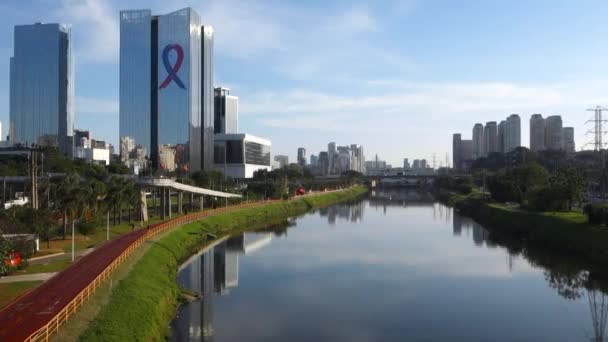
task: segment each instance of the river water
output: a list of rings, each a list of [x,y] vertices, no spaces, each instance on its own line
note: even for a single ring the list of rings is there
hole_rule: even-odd
[[[173,341],[602,341],[608,315],[608,299],[599,288],[605,288],[597,273],[571,259],[499,240],[470,218],[461,216],[451,208],[435,202],[429,195],[412,191],[374,192],[369,198],[316,211],[256,233],[246,233],[223,241],[191,258],[179,269],[178,282],[183,286],[200,294],[203,299],[181,306],[172,326]]]

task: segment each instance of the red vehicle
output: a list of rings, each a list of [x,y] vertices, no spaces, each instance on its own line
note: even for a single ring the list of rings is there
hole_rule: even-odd
[[[300,187],[298,189],[297,187],[295,194],[297,195],[295,196],[300,196],[305,194],[305,190],[304,187]]]

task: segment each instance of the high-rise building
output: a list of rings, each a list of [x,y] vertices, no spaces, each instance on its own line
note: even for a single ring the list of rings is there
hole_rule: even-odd
[[[535,152],[541,151],[545,149],[545,121],[541,114],[533,114],[530,119],[530,151]]]
[[[453,134],[453,149],[452,153],[453,159],[453,166],[454,170],[459,171],[465,170],[470,163],[473,158],[473,140],[462,140],[461,134]],[[426,161],[423,162],[426,164]]]
[[[574,127],[564,127],[563,130],[563,149],[568,153],[574,153],[575,151],[574,131]]]
[[[10,113],[9,134],[11,143],[29,145],[33,143],[58,147],[67,155],[72,152],[74,80],[73,73],[71,32],[70,26],[63,24],[47,24],[37,23],[33,25],[18,25],[14,27],[14,55],[10,59]]]
[[[288,156],[284,155],[276,155],[274,158],[275,161],[279,163],[279,168],[282,168],[287,166],[288,164],[289,166],[289,160]]]
[[[336,143],[331,141],[328,145],[328,174],[334,174],[335,166],[334,167],[336,157],[337,157]]]
[[[231,134],[238,133],[238,114],[239,98],[235,96],[230,95],[230,89],[219,87],[215,89],[215,100],[214,109],[215,113],[214,118],[214,132],[217,133]]]
[[[484,130],[484,149],[487,154],[498,152],[497,133],[497,124],[494,120],[486,123]]]
[[[184,173],[213,168],[214,136],[213,43],[213,28],[201,25],[200,15],[191,8],[185,8],[165,15],[152,16],[150,10],[132,10],[120,12],[120,138],[129,137],[149,152],[153,167],[163,171]]]
[[[545,119],[545,148],[549,150],[559,150],[563,148],[562,136],[563,134],[562,125],[562,121],[561,116],[550,116]]]
[[[74,146],[77,147],[90,147],[91,140],[90,131],[86,130],[74,129],[73,132],[74,142]]]
[[[310,157],[310,164],[312,167],[316,167],[318,164],[318,159],[317,155],[311,154]]]
[[[506,151],[507,142],[506,129],[507,123],[505,120],[501,120],[503,121],[500,121],[497,127],[497,148],[498,152],[503,153],[507,152]]]
[[[2,123],[0,120],[0,142],[4,141],[4,138],[2,132],[3,134],[2,127]]]
[[[329,161],[328,152],[323,151],[319,153],[318,166],[319,174],[323,176],[324,176],[328,175],[329,167]]]
[[[411,167],[410,163],[409,162],[408,158],[404,158],[403,164],[403,168],[406,170],[410,169]]]
[[[510,152],[521,146],[521,123],[519,115],[513,114],[507,118],[504,133],[504,153]]]
[[[476,159],[483,157],[485,157],[484,140],[484,126],[480,123],[474,124],[472,137],[473,143],[473,158]]]
[[[297,151],[297,163],[301,166],[306,166],[306,149],[302,147],[299,147]]]

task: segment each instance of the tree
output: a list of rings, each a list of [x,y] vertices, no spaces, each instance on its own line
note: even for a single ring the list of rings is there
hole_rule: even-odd
[[[550,180],[550,186],[559,189],[567,203],[566,206],[568,210],[572,210],[573,204],[576,203],[580,205],[583,199],[583,194],[586,188],[586,178],[582,172],[574,167],[570,166],[559,168],[556,174]]]
[[[5,275],[9,272],[9,267],[5,262],[5,260],[9,259],[11,253],[13,249],[10,243],[4,238],[0,235],[0,276]]]

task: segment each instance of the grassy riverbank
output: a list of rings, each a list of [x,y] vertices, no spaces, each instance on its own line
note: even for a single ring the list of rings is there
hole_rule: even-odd
[[[454,207],[484,225],[493,234],[522,241],[528,245],[578,257],[592,263],[608,264],[608,228],[602,225],[589,224],[585,214],[579,211],[541,212],[527,210],[514,207],[503,204],[491,203],[478,193],[473,193],[467,196],[443,191],[439,196],[440,200]]]
[[[127,277],[120,282],[112,292],[109,303],[101,309],[95,320],[79,338],[84,341],[123,341],[127,340],[148,341],[164,341],[168,328],[168,323],[174,316],[177,308],[180,290],[176,282],[178,265],[205,244],[211,242],[211,236],[219,236],[262,227],[270,223],[281,221],[288,217],[305,213],[311,209],[326,206],[358,197],[366,192],[366,188],[358,187],[352,189],[267,205],[225,213],[209,217],[197,222],[182,226],[155,242],[133,268]]]

